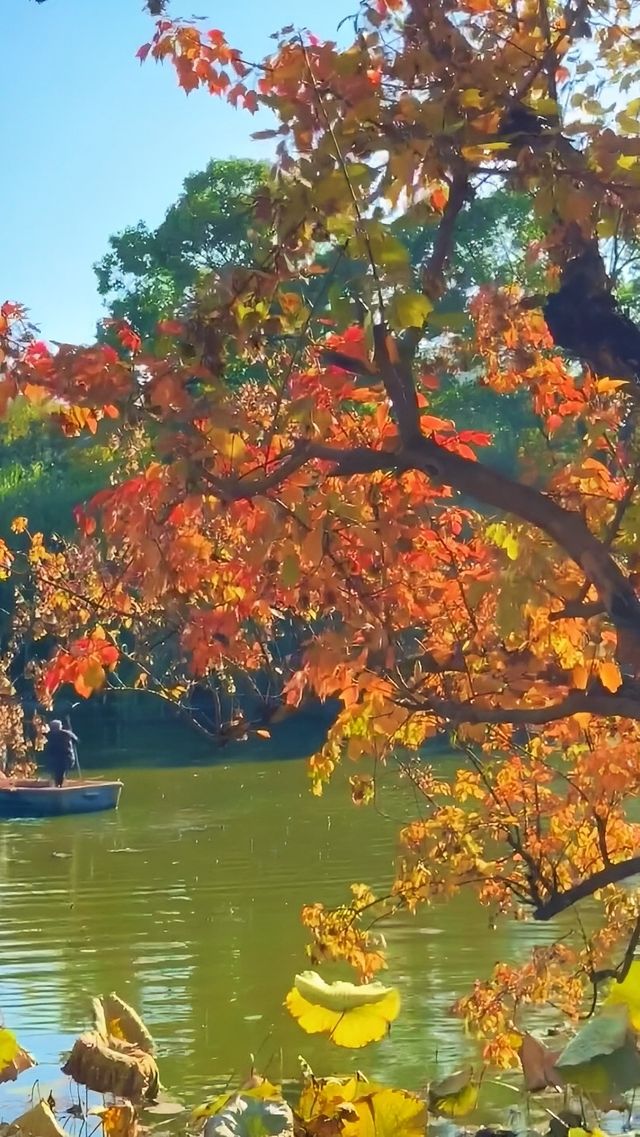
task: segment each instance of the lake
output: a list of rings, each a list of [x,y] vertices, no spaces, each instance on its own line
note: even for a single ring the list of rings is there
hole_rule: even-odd
[[[319,1074],[357,1069],[388,1082],[419,1089],[435,1073],[446,1073],[475,1049],[448,1011],[453,1000],[501,959],[518,959],[532,942],[549,942],[558,931],[544,926],[507,922],[491,931],[487,914],[468,897],[392,921],[385,929],[390,964],[384,980],[399,986],[404,1004],[390,1039],[357,1052],[338,1050],[325,1040],[305,1035],[281,1007],[295,973],[308,967],[299,912],[304,902],[336,903],[347,896],[349,883],[360,880],[382,890],[392,878],[396,830],[404,818],[420,814],[420,804],[391,768],[384,774],[375,807],[353,807],[343,771],[321,800],[311,796],[304,761],[257,760],[163,768],[128,767],[115,771],[125,784],[119,813],[41,822],[0,822],[0,1006],[6,1023],[42,1064],[10,1087],[0,1087],[0,1106],[39,1080],[41,1090],[59,1083],[59,1061],[78,1033],[90,1025],[89,996],[114,990],[141,1012],[158,1042],[162,1084],[187,1105],[196,1104],[230,1078],[246,1074],[253,1054],[258,1068],[274,1077],[296,1078],[300,1053]]]

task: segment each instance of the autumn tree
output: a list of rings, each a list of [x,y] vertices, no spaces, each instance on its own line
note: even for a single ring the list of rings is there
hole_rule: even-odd
[[[367,980],[385,964],[370,924],[388,911],[443,901],[461,889],[473,890],[496,917],[550,920],[590,896],[597,911],[592,931],[537,950],[523,966],[499,964],[457,1008],[484,1039],[486,1060],[508,1065],[515,1058],[529,1003],[547,1001],[573,1015],[606,975],[626,975],[640,932],[640,898],[621,883],[640,871],[639,829],[627,809],[640,787],[640,635],[637,424],[640,333],[614,293],[602,259],[608,242],[635,240],[640,200],[638,101],[630,98],[639,74],[637,13],[627,3],[541,0],[374,0],[361,6],[346,46],[287,29],[260,67],[246,61],[220,30],[161,20],[139,56],[173,64],[184,91],[202,87],[251,113],[261,106],[273,114],[277,170],[254,200],[255,217],[270,235],[260,263],[228,268],[210,278],[195,321],[163,325],[166,351],[147,351],[128,326],[119,327],[119,344],[45,352],[21,329],[19,308],[4,305],[3,404],[22,391],[55,393],[66,430],[81,432],[103,419],[121,439],[123,466],[118,482],[86,503],[75,544],[54,552],[37,533],[2,551],[6,570],[27,559],[38,589],[37,633],[55,635],[60,646],[33,677],[44,703],[66,682],[85,695],[105,683],[142,686],[187,707],[192,686],[274,674],[273,714],[298,706],[309,694],[338,700],[341,712],[309,770],[316,794],[346,757],[356,803],[372,800],[372,762],[398,761],[423,795],[422,815],[401,831],[398,872],[385,898],[360,887],[338,912],[313,903],[304,913],[316,960],[346,959]],[[528,198],[540,234],[527,249],[538,283],[486,281],[465,291],[463,326],[437,320],[457,286],[456,237],[466,207],[489,187]],[[433,399],[444,375],[460,376],[503,397],[516,392],[528,403],[541,445],[523,452],[517,476],[508,477],[486,458],[489,436],[434,414]],[[414,756],[443,727],[456,739],[460,767],[446,779]],[[305,647],[288,660],[277,657],[277,625],[292,612],[309,627]],[[234,393],[225,379],[227,363],[240,355],[268,378]],[[434,234],[417,269],[411,265],[407,234],[428,222]],[[359,269],[327,311],[326,297],[346,258]],[[161,653],[170,639],[178,647],[167,667]],[[229,722],[227,731],[251,730],[252,723]]]

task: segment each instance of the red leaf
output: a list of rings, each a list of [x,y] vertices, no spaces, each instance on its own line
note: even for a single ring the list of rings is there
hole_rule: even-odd
[[[433,190],[430,196],[430,203],[434,210],[441,212],[446,206],[448,199],[448,191],[443,187],[439,186]]]
[[[465,431],[461,431],[457,436],[459,441],[480,446],[489,446],[492,440],[492,436],[485,432],[467,430]]]
[[[182,333],[184,329],[183,323],[177,320],[172,319],[169,319],[158,322],[157,329],[160,334],[167,335],[178,335]]]
[[[422,374],[421,379],[421,385],[428,390],[437,390],[439,387],[439,381],[438,377],[432,374]]]

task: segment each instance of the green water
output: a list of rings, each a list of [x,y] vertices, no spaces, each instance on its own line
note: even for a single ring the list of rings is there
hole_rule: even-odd
[[[383,889],[393,872],[394,835],[402,818],[419,813],[419,803],[390,770],[381,787],[376,808],[354,809],[341,777],[320,801],[310,796],[304,762],[260,762],[201,767],[118,770],[125,784],[119,813],[41,822],[0,822],[0,1004],[5,1020],[42,1065],[10,1087],[0,1087],[0,1107],[39,1078],[42,1089],[59,1083],[59,1059],[90,1020],[89,996],[114,990],[140,1010],[157,1040],[163,1085],[189,1105],[233,1075],[246,1073],[252,1053],[261,1071],[296,1078],[299,1053],[324,1074],[357,1067],[371,1075],[409,1087],[420,1087],[437,1068],[444,1072],[470,1050],[459,1023],[448,1015],[449,1004],[479,976],[486,976],[497,959],[520,957],[530,943],[551,940],[552,928],[510,923],[492,932],[485,913],[468,898],[394,921],[385,929],[389,951],[388,980],[400,988],[404,1005],[390,1039],[352,1055],[317,1037],[305,1036],[281,1007],[295,971],[307,967],[299,911],[304,901],[337,902],[347,895],[349,882],[361,880]]]

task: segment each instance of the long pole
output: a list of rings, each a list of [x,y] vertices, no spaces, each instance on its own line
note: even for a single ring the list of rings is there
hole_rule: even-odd
[[[77,773],[77,778],[81,779],[81,772],[77,748],[73,739],[71,742]],[[67,729],[72,732],[71,718],[69,713],[65,717],[65,724]],[[74,703],[71,708],[73,710],[79,703]]]

